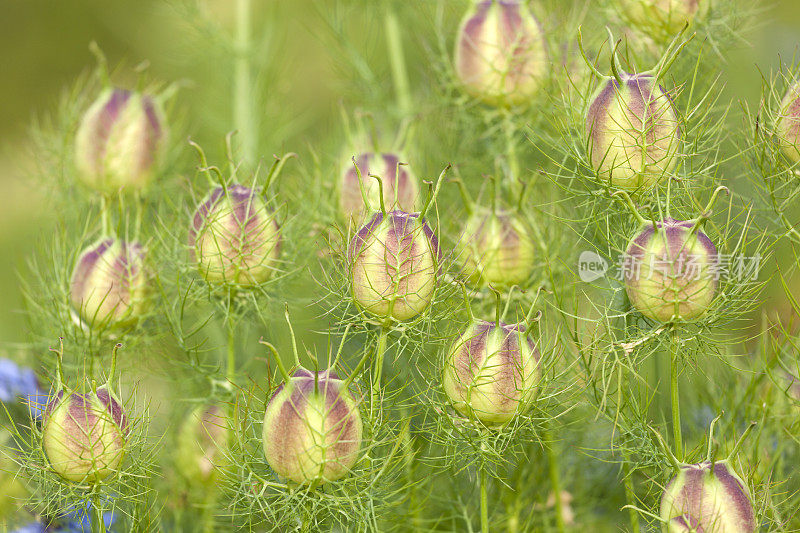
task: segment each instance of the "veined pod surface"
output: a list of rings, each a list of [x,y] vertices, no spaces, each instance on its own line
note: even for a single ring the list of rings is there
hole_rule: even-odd
[[[464,17],[457,35],[455,51],[455,71],[466,92],[490,105],[505,106],[524,104],[536,94],[542,85],[549,69],[546,45],[543,30],[531,11],[524,3],[514,0],[498,1],[478,1]]]
[[[342,380],[331,370],[315,372],[300,368],[290,378],[288,382],[280,385],[273,394],[266,409],[263,428],[263,443],[266,459],[277,474],[298,484],[323,483],[338,480],[346,475],[358,459],[362,438],[362,422],[356,398],[345,388]]]
[[[214,405],[205,405],[197,408],[190,413],[180,432],[178,439],[178,455],[177,460],[180,471],[187,479],[204,483],[212,482],[217,478],[216,473],[227,464],[226,452],[228,448],[230,433],[228,418],[221,407]]]
[[[150,183],[162,153],[166,139],[165,117],[160,105],[153,97],[136,92],[120,89],[106,89],[87,111],[80,122],[75,141],[75,160],[79,179],[88,186],[101,192],[134,191],[142,190]]]
[[[192,220],[188,241],[191,259],[207,282],[250,287],[269,281],[280,269],[281,231],[274,212],[269,209],[259,191],[237,184],[213,189],[196,210]]]
[[[714,463],[706,462],[696,464],[682,465],[678,473],[668,484],[664,490],[661,501],[660,516],[664,523],[662,528],[664,532],[753,533],[758,529],[749,491],[745,483],[733,470],[725,460]]]
[[[540,374],[539,366],[540,354],[526,332],[526,328],[520,324],[507,324],[478,320],[472,324],[455,342],[449,350],[445,363],[443,375],[443,388],[457,411],[463,415],[476,418],[489,426],[501,426],[507,423],[518,413],[528,407],[535,394]]]
[[[134,326],[149,308],[149,273],[145,263],[146,253],[144,246],[137,242],[127,242],[116,238],[106,237],[99,240],[85,249],[78,258],[70,283],[70,301],[82,321],[91,327],[113,327],[122,328]]]
[[[620,73],[621,83],[612,77],[600,86],[589,107],[585,123],[585,130],[590,161],[599,178],[614,186],[630,190],[649,187],[655,184],[675,168],[680,145],[680,132],[677,114],[670,97],[658,84],[654,76],[647,74],[634,74]]]
[[[353,236],[349,245],[348,254],[352,295],[359,307],[380,318],[386,319],[390,318],[401,321],[408,320],[420,314],[428,308],[433,298],[438,279],[440,256],[438,239],[426,221],[415,214],[398,211],[378,213]]]
[[[534,265],[534,245],[530,230],[519,214],[506,211],[481,210],[475,213],[468,219],[457,247],[458,256],[463,265],[463,271],[468,277],[469,282],[475,285],[489,285],[500,288],[522,283],[530,276]]]
[[[792,163],[796,163],[800,162],[800,82],[795,82],[791,86],[781,102],[779,114],[776,120],[777,139],[782,151],[785,155]]]
[[[668,39],[674,37],[687,23],[691,24],[696,17],[702,16],[712,0],[618,0],[618,12],[633,28],[659,39]]]
[[[358,172],[350,159],[342,171],[339,189],[339,205],[341,213],[347,218],[358,222],[362,221],[367,212],[371,212],[380,206],[380,190],[382,185],[384,206],[388,210],[396,209],[408,212],[414,212],[420,189],[417,180],[408,165],[402,164],[403,160],[398,155],[389,153],[362,153],[355,158],[355,163],[358,167]],[[363,186],[369,205],[365,207],[362,193]],[[373,178],[369,175],[375,175],[381,177],[381,185]],[[359,172],[361,176],[361,183],[359,179]]]
[[[128,428],[126,416],[119,402],[104,385],[93,392],[82,394],[61,390],[48,401],[43,418],[42,441],[43,448],[53,470],[64,479],[71,482],[92,484],[104,480],[116,472],[124,457]]]
[[[668,322],[674,317],[685,320],[695,319],[705,313],[716,294],[719,260],[716,248],[710,239],[700,230],[692,231],[694,223],[668,218],[661,222],[647,225],[629,244],[623,264],[625,288],[632,305],[645,316],[663,322]]]

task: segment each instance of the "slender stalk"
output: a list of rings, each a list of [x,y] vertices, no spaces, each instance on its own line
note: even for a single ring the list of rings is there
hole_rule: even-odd
[[[257,134],[253,101],[254,96],[251,63],[251,22],[252,0],[236,0],[236,52],[233,94],[233,104],[234,124],[240,136],[242,145],[244,161],[252,164],[256,157]]]
[[[216,526],[214,516],[214,512],[216,504],[216,490],[212,488],[208,492],[208,493],[203,510],[203,529],[204,533],[213,533]]]
[[[227,314],[225,320],[227,331],[227,349],[226,376],[229,383],[235,383],[236,373],[235,331],[236,325],[234,318],[234,303],[235,293],[232,289],[228,296]]]
[[[545,435],[549,466],[549,474],[551,487],[554,497],[554,507],[556,518],[557,531],[560,533],[565,533],[565,524],[563,512],[563,504],[561,496],[561,485],[558,455],[555,448],[553,434],[551,430],[547,429]]]
[[[378,405],[380,401],[381,380],[384,358],[386,350],[389,328],[385,326],[382,326],[380,332],[377,345],[374,362],[371,396],[370,411],[371,418],[374,420],[378,409]]]
[[[506,148],[506,156],[508,167],[508,181],[509,187],[512,192],[517,192],[520,169],[519,160],[517,152],[517,141],[515,137],[516,129],[513,123],[511,112],[507,111],[504,114],[504,124]]]
[[[393,81],[399,110],[402,117],[406,117],[410,115],[412,111],[412,104],[410,86],[406,66],[399,23],[394,10],[390,7],[387,11],[385,19],[385,31]]]
[[[626,499],[629,515],[631,533],[640,533],[640,526],[639,517],[635,507],[636,499],[630,462],[629,454],[625,452],[623,467],[625,480],[624,480]]]
[[[479,473],[480,479],[480,499],[481,521],[481,533],[489,533],[488,502],[487,479],[485,466],[481,465]]]
[[[105,533],[105,527],[102,510],[98,504],[99,499],[97,493],[94,493],[91,499],[92,513],[91,529],[92,533]]]
[[[671,404],[673,431],[674,438],[675,454],[678,459],[683,459],[683,452],[680,411],[679,396],[678,369],[678,361],[679,349],[677,335],[677,331],[673,328],[670,334],[670,382]]]

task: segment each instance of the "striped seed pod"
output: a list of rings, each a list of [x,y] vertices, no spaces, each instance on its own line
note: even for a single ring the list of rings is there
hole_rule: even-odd
[[[776,121],[777,139],[779,145],[782,151],[789,161],[793,163],[800,163],[800,82],[795,82],[791,86],[781,102],[779,114]]]
[[[687,23],[691,24],[695,18],[702,16],[710,4],[710,0],[618,0],[617,5],[618,11],[621,16],[631,27],[659,40],[668,40],[680,31]]]
[[[362,438],[362,422],[356,399],[333,371],[314,372],[301,368],[294,372],[287,382],[280,385],[273,394],[266,409],[263,427],[263,443],[266,460],[277,474],[299,484],[324,483],[340,479],[348,473],[358,459]]]
[[[489,426],[503,426],[527,408],[535,395],[540,373],[539,366],[540,355],[522,324],[507,324],[477,320],[455,342],[448,352],[443,373],[443,388],[456,410],[465,416],[474,417]]]
[[[707,461],[696,464],[682,465],[678,473],[667,485],[662,494],[660,513],[664,532],[747,533],[753,533],[758,529],[749,491],[745,483],[733,470],[726,461],[711,462]]]
[[[226,452],[230,433],[228,419],[223,409],[215,405],[207,405],[196,408],[189,416],[182,427],[178,439],[178,466],[181,474],[190,480],[205,484],[214,482],[221,467],[227,464]]]
[[[75,160],[79,179],[90,188],[106,193],[125,191],[141,191],[151,182],[166,141],[165,119],[160,104],[151,96],[121,89],[109,89],[104,91],[83,116],[75,140]]]
[[[408,320],[424,312],[432,302],[438,279],[440,256],[438,240],[427,222],[418,215],[399,211],[393,211],[386,213],[378,213],[354,235],[350,242],[348,252],[350,281],[353,298],[360,308],[382,319]]]
[[[549,69],[546,44],[541,26],[527,6],[516,0],[478,1],[463,18],[456,41],[455,54],[455,71],[466,92],[474,97],[494,106],[512,106],[526,103],[538,92]]]
[[[281,242],[280,228],[275,213],[270,210],[258,190],[235,184],[225,187],[218,187],[211,191],[194,213],[188,239],[191,260],[197,267],[201,275],[210,283],[250,287],[269,281],[279,269]]]
[[[601,85],[589,106],[585,123],[585,132],[591,164],[599,179],[614,186],[630,190],[649,187],[655,184],[675,168],[680,144],[680,131],[677,115],[670,97],[658,84],[654,76],[647,74],[632,75],[621,72],[620,79],[609,78]]]
[[[694,222],[669,218],[655,224],[649,224],[629,243],[623,265],[623,273],[626,291],[634,308],[649,318],[667,323],[674,318],[689,320],[699,317],[705,313],[715,296],[718,282],[717,277],[718,256],[716,247],[703,232],[694,228]]]
[[[128,242],[115,238],[106,237],[99,240],[87,248],[80,254],[71,278],[70,287],[70,301],[82,322],[93,328],[124,328],[133,326],[147,312],[149,305],[149,273],[145,263],[146,251],[142,244],[135,242]]]
[[[404,164],[398,155],[389,153],[362,153],[355,158],[355,167],[352,160],[348,160],[342,172],[339,187],[339,207],[343,217],[361,223],[365,215],[378,208],[380,204],[380,189],[383,189],[383,202],[386,209],[390,210],[397,209],[408,212],[415,211],[419,190],[418,182],[408,166]],[[381,185],[369,175],[375,175],[381,178]],[[369,205],[364,206],[364,196],[366,196]]]

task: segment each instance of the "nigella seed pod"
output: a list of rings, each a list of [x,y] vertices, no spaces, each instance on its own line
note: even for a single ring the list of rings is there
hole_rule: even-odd
[[[178,464],[180,471],[187,479],[204,483],[214,482],[220,469],[228,464],[226,456],[230,434],[228,419],[223,409],[215,405],[200,406],[191,413],[182,428],[178,438]]]
[[[789,89],[781,102],[779,114],[776,121],[776,126],[778,143],[782,151],[792,164],[800,162],[800,82],[795,82]]]
[[[543,30],[534,16],[526,5],[516,0],[479,1],[465,16],[461,24],[456,41],[455,56],[455,71],[467,93],[492,105],[499,106],[520,105],[530,100],[540,88],[547,73],[548,65],[547,53]]]
[[[662,529],[666,532],[753,533],[758,529],[749,491],[745,483],[733,470],[726,461],[712,462],[707,461],[697,464],[681,465],[678,473],[668,484],[664,490],[661,501],[660,516],[664,524]]]
[[[146,264],[146,252],[144,246],[137,242],[129,242],[114,238],[106,237],[99,240],[87,248],[80,254],[71,278],[70,287],[70,301],[82,322],[93,328],[124,328],[133,326],[147,312],[149,305],[150,276]]]
[[[408,212],[414,211],[419,192],[418,182],[408,166],[402,163],[402,159],[397,154],[383,153],[363,153],[355,158],[355,167],[352,160],[348,160],[342,173],[339,188],[339,205],[342,216],[360,223],[366,212],[377,209],[380,204],[380,190],[383,189],[383,203],[386,209],[397,209]],[[380,184],[371,176],[375,175],[381,178]],[[364,206],[364,196],[366,196],[369,206]]]
[[[356,400],[343,380],[330,370],[315,372],[300,368],[284,383],[279,386],[272,396],[266,409],[263,428],[263,445],[267,461],[278,475],[299,484],[322,483],[334,481],[343,478],[358,460],[362,437],[362,421]]]
[[[620,15],[633,27],[657,39],[667,39],[672,37],[682,29],[687,23],[691,24],[695,18],[703,14],[710,4],[710,0],[619,0],[618,6]]]
[[[348,252],[350,280],[353,298],[361,308],[382,319],[408,320],[424,312],[432,301],[437,283],[440,254],[438,240],[427,222],[417,214],[410,214],[399,210],[386,213],[377,213],[351,239]]]
[[[117,471],[124,457],[128,428],[126,416],[120,403],[105,385],[85,394],[60,390],[49,400],[44,414],[42,434],[42,446],[53,470],[64,479],[71,482],[92,484],[104,480]]]
[[[534,244],[528,227],[518,214],[506,211],[482,210],[475,213],[468,219],[456,250],[463,265],[463,271],[468,277],[469,282],[476,285],[489,285],[500,288],[522,283],[529,277],[533,269],[534,253]]]
[[[86,112],[80,124],[75,141],[75,160],[79,179],[88,186],[101,192],[138,191],[146,187],[151,181],[166,140],[164,114],[159,103],[151,96],[121,89],[109,89],[104,91]]]
[[[246,287],[250,287],[269,281],[279,269],[281,234],[275,213],[271,211],[258,190],[236,184],[225,187],[218,187],[209,194],[195,211],[189,233],[189,244],[191,260],[197,267],[201,275],[209,282]]]
[[[479,320],[473,323],[456,341],[449,350],[445,364],[443,376],[443,388],[456,410],[463,415],[476,418],[489,426],[502,426],[528,407],[535,394],[540,372],[538,366],[540,355],[533,342],[528,336],[524,325],[498,323]]]
[[[680,221],[668,218],[661,222],[649,224],[630,242],[622,265],[626,291],[634,308],[649,318],[667,323],[674,318],[689,320],[699,317],[708,309],[716,293],[718,256],[716,248],[710,239],[690,221]]]
[[[669,95],[658,84],[655,77],[649,74],[631,74],[621,73],[619,80],[610,77],[600,87],[588,109],[585,125],[585,132],[591,164],[599,179],[609,182],[613,186],[631,190],[652,186],[675,168],[680,141],[680,133],[677,115]]]

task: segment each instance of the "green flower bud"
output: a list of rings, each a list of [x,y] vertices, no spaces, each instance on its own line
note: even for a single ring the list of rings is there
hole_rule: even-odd
[[[101,94],[88,110],[80,123],[75,142],[75,159],[79,179],[88,186],[101,192],[134,191],[142,190],[150,183],[165,143],[165,119],[159,103],[150,96],[119,89],[108,89]]]
[[[383,319],[392,318],[400,321],[409,320],[426,310],[432,301],[437,283],[440,254],[438,240],[428,224],[416,214],[411,214],[400,211],[394,211],[384,214],[379,212],[352,237],[348,252],[352,292],[355,302],[366,311]]]
[[[528,227],[518,214],[504,211],[480,210],[468,219],[462,236],[457,247],[458,256],[463,263],[463,270],[472,284],[479,285],[489,285],[500,288],[522,283],[529,277],[533,269],[534,253],[534,244]]]
[[[211,192],[195,211],[189,233],[189,244],[192,263],[196,264],[200,273],[208,282],[251,287],[270,280],[280,268],[281,233],[276,217],[257,190],[234,184],[224,188],[218,187]]]
[[[314,372],[300,368],[284,383],[279,386],[271,397],[265,413],[263,429],[263,445],[267,461],[278,475],[299,484],[323,483],[338,480],[346,475],[358,459],[362,438],[362,422],[356,399],[345,387],[343,382],[333,371]]]
[[[339,207],[344,216],[360,223],[367,211],[362,194],[363,188],[370,206],[374,209],[380,205],[380,190],[382,186],[384,207],[389,210],[396,209],[413,213],[419,193],[418,182],[407,165],[401,165],[401,158],[395,154],[383,153],[363,153],[355,158],[355,162],[358,167],[358,172],[350,159],[343,170],[339,191]],[[381,185],[369,175],[375,175],[381,178]]]
[[[192,412],[181,428],[178,438],[178,467],[182,475],[190,480],[205,484],[212,483],[217,479],[219,470],[228,464],[226,456],[230,434],[227,416],[221,407],[213,405],[199,407]]]
[[[124,328],[133,326],[147,312],[149,305],[149,273],[145,263],[146,253],[143,245],[137,242],[128,242],[113,238],[102,238],[84,250],[79,257],[71,278],[70,289],[70,300],[81,321],[93,328],[98,327]]]
[[[471,95],[491,105],[500,106],[519,105],[528,102],[541,87],[549,67],[543,30],[534,16],[524,4],[516,0],[496,1],[478,1],[463,19],[456,39],[455,58],[455,71],[466,91]]]
[[[710,4],[710,0],[618,0],[618,10],[623,19],[634,28],[657,39],[666,40],[675,36],[687,23],[691,24],[697,16],[701,16]]]
[[[599,178],[619,188],[634,189],[652,186],[675,168],[680,142],[680,133],[677,115],[669,96],[657,83],[654,77],[648,74],[630,75],[622,72],[620,83],[612,77],[601,85],[588,110],[585,125],[590,161]]]
[[[489,426],[502,426],[528,407],[535,394],[540,375],[538,365],[540,355],[533,342],[526,334],[526,328],[520,324],[510,325],[479,320],[473,323],[456,341],[448,352],[443,375],[444,390],[456,410],[463,415],[476,418]]]
[[[705,313],[715,296],[717,285],[716,268],[718,264],[717,248],[701,230],[692,231],[694,223],[668,218],[656,224],[656,229],[649,223],[629,244],[623,266],[626,291],[634,308],[649,318],[667,323],[674,317],[685,320],[695,319]]]
[[[758,529],[749,492],[745,483],[730,467],[726,460],[714,463],[706,462],[681,466],[679,472],[668,484],[664,490],[661,501],[660,517],[665,522],[662,528],[664,532],[753,533]]]
[[[800,163],[800,82],[795,82],[789,89],[781,102],[780,111],[776,121],[776,126],[778,143],[786,157],[793,163]]]
[[[128,429],[127,420],[121,405],[107,387],[103,386],[90,393],[82,394],[61,390],[48,401],[43,418],[42,441],[43,448],[53,470],[64,479],[72,482],[93,484],[107,478],[116,472],[124,457]]]

